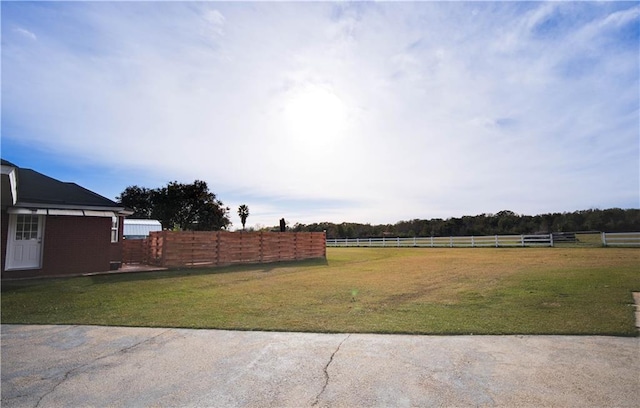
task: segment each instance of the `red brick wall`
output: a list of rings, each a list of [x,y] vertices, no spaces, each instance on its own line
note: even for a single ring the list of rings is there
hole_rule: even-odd
[[[103,217],[46,216],[43,243],[43,264],[41,269],[35,270],[13,271],[4,271],[4,253],[2,277],[7,278],[68,275],[106,271],[110,270],[110,261],[120,261],[121,243],[111,244],[111,218]],[[6,247],[5,242],[6,232],[3,219],[3,253]]]

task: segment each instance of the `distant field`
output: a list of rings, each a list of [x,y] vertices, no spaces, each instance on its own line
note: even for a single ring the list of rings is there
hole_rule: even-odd
[[[636,336],[631,291],[640,291],[640,250],[617,248],[578,248],[449,249],[379,248],[327,248],[327,260],[209,269],[12,282],[2,283],[2,323],[81,324],[294,331],[447,334],[589,334]]]
[[[577,242],[574,246],[591,246],[595,247],[602,246],[602,235],[598,233],[593,234],[576,234]],[[573,246],[568,243],[559,243],[556,245],[565,246]]]

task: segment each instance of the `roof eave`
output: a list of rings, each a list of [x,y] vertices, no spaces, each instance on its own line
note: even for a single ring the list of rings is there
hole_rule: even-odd
[[[21,202],[17,202],[13,207],[18,207],[34,209],[49,209],[72,210],[82,210],[105,211],[111,211],[116,212],[120,215],[125,216],[131,216],[134,212],[126,207],[116,206],[88,206],[84,205],[64,204],[37,203]]]

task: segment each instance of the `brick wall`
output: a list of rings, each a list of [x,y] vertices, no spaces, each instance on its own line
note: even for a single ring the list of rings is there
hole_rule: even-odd
[[[43,269],[45,275],[76,274],[90,272],[106,271],[110,269],[110,262],[111,240],[110,236],[111,226],[111,219],[104,217],[47,216],[45,230],[43,253]]]
[[[105,271],[109,271],[111,261],[120,261],[121,243],[111,244],[111,218],[103,217],[49,216],[45,216],[45,222],[43,242],[43,260],[41,269],[17,271],[4,271],[4,261],[6,242],[5,219],[3,214],[3,250],[2,278],[9,278],[69,275]]]

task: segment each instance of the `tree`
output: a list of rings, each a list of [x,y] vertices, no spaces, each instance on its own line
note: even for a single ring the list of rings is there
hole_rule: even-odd
[[[245,227],[246,221],[249,215],[249,209],[247,205],[243,204],[239,206],[238,210],[238,214],[241,220],[242,226],[244,231]]]
[[[126,188],[116,199],[122,205],[134,211],[133,218],[146,219],[150,219],[153,209],[152,194],[152,190],[134,185]]]
[[[117,198],[118,202],[137,211],[136,204],[140,209],[140,215],[144,218],[153,218],[160,221],[164,229],[178,228],[182,230],[218,230],[226,228],[231,224],[228,214],[229,209],[208,189],[206,182],[197,180],[192,184],[183,184],[176,181],[170,182],[167,186],[151,190],[135,186],[129,187]]]
[[[498,219],[498,226],[500,234],[509,234],[516,233],[516,229],[518,222],[518,215],[512,211],[508,210],[504,210],[497,213],[496,216]]]

